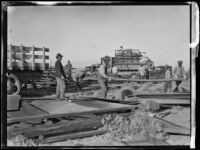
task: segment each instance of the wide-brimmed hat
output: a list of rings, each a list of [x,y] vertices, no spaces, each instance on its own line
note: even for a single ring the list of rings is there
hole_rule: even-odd
[[[166,64],[165,67],[166,68],[170,67]]]
[[[60,54],[62,53],[58,53],[56,57],[56,58],[61,57],[62,57],[64,56]]]
[[[183,61],[181,60],[179,60],[178,63],[183,63]]]

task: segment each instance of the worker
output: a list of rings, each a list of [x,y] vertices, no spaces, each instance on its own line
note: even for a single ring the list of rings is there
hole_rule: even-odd
[[[146,77],[146,71],[145,67],[141,62],[139,69],[138,68],[140,79],[145,79]]]
[[[164,89],[165,94],[167,92],[171,92],[172,90],[171,91],[172,87],[172,82],[171,81],[165,82]],[[165,79],[171,79],[172,78],[170,68],[168,65],[165,65]]]
[[[107,94],[108,88],[107,82],[111,80],[111,78],[107,76],[107,70],[110,58],[107,56],[106,56],[102,62],[102,63],[99,68],[98,71],[97,78],[98,76],[98,82],[101,88],[101,92],[100,97],[102,98],[106,98]]]
[[[73,81],[75,82],[76,86],[76,87],[78,90],[79,91],[83,90],[82,89],[81,84],[80,86],[81,79],[82,81],[85,76],[86,78],[87,71],[85,70],[78,72],[72,75],[73,77]]]
[[[72,80],[72,65],[70,61],[68,59],[68,62],[66,66],[64,67],[66,67],[66,71],[67,77],[69,80]]]
[[[62,56],[59,52],[56,57],[57,59],[56,63],[55,64],[55,75],[57,83],[56,94],[56,98],[60,98],[60,100],[66,99],[65,98],[65,83],[64,79],[66,79],[66,76],[64,72],[63,67],[61,62],[63,55]]]
[[[184,67],[182,65],[183,61],[179,60],[178,62],[178,66],[174,68],[173,73],[173,75],[175,79],[186,79],[186,75]],[[183,82],[181,81],[176,81],[176,89],[175,87],[174,92],[183,92],[180,90],[185,90],[179,85]]]

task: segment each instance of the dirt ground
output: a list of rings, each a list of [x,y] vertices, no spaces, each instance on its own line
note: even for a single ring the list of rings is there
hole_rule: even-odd
[[[57,142],[49,144],[41,144],[38,146],[125,146],[127,145],[120,141],[122,139],[119,139],[110,135],[110,133],[105,133],[107,134],[102,135],[84,138],[71,140],[61,141],[63,142]],[[170,109],[172,113],[164,117],[163,119],[167,120],[176,124],[182,126],[189,128],[190,128],[190,107],[187,107],[175,106]],[[190,143],[190,136],[180,135],[168,135],[166,141],[169,145],[189,145]],[[151,93],[154,91],[155,93],[159,93],[163,91],[163,84],[160,84],[146,83],[136,91],[146,93]],[[66,96],[77,96],[82,95],[79,93],[66,93]],[[189,89],[189,82],[187,81],[183,83],[183,84],[185,88]],[[108,98],[112,98],[112,96],[116,93],[112,91],[108,93]],[[90,96],[94,96],[98,93],[96,92],[92,92],[84,95]],[[46,97],[53,97],[56,95],[54,94],[50,94],[47,96],[43,96]],[[12,145],[12,141],[9,141],[10,145]]]

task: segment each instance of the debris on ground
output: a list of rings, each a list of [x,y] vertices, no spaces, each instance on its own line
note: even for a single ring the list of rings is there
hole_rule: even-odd
[[[124,138],[128,136],[130,137],[145,136],[149,136],[158,138],[164,140],[165,138],[165,133],[161,132],[163,131],[162,127],[160,123],[153,120],[148,116],[140,113],[139,111],[136,111],[129,116],[122,116],[114,114],[108,114],[103,117],[102,122],[104,124],[104,128],[108,129],[110,132],[112,136],[117,137]]]

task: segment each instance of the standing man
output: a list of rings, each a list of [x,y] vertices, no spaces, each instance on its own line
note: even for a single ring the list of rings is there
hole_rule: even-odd
[[[102,98],[106,98],[107,94],[108,88],[107,82],[111,80],[111,78],[107,76],[107,70],[110,58],[107,56],[105,56],[103,61],[99,68],[97,76],[98,78],[98,82],[101,88],[101,93],[100,97]]]
[[[178,66],[174,68],[173,73],[175,79],[186,79],[186,76],[184,67],[182,65],[183,61],[179,60],[178,62]],[[180,87],[180,83],[181,85],[182,81],[176,81],[176,89],[175,87],[174,92],[181,92],[182,87]]]
[[[166,82],[165,81],[164,90],[165,94],[167,92],[171,92],[172,86],[172,82],[170,81]],[[165,79],[171,79],[171,73],[170,69],[168,65],[165,65]]]
[[[145,79],[146,77],[146,72],[145,67],[141,62],[140,66],[139,70],[138,68],[140,79]]]
[[[64,79],[66,79],[66,76],[64,72],[63,67],[61,63],[62,57],[63,57],[59,52],[56,57],[57,59],[56,63],[55,64],[55,75],[57,83],[56,94],[56,98],[64,99],[65,97],[65,84]]]

